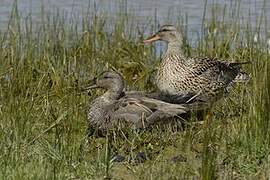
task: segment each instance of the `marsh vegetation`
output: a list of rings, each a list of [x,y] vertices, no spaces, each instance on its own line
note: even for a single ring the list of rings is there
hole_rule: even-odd
[[[214,9],[210,13],[212,20],[203,22],[197,42],[193,44],[186,41],[185,50],[188,55],[214,56],[237,61],[252,61],[251,65],[245,66],[245,70],[251,73],[252,79],[247,85],[236,86],[230,95],[216,104],[212,110],[213,116],[201,124],[197,123],[195,115],[183,130],[172,126],[158,127],[141,132],[137,132],[130,129],[113,132],[111,137],[103,138],[87,136],[86,108],[89,101],[99,95],[101,91],[93,92],[90,96],[80,90],[91,78],[105,70],[112,69],[122,73],[125,78],[129,89],[150,91],[155,89],[151,79],[160,58],[157,54],[154,47],[142,45],[141,41],[158,27],[154,22],[149,24],[147,33],[138,25],[132,23],[132,19],[125,15],[119,16],[115,24],[106,21],[106,17],[98,16],[84,16],[80,20],[72,19],[66,19],[61,13],[43,14],[41,24],[33,24],[30,16],[25,19],[21,18],[15,4],[11,14],[7,30],[0,32],[0,153],[0,179],[101,179],[105,177],[115,179],[210,179],[214,178],[225,179],[268,179],[270,172],[270,112],[270,57],[267,42],[267,33],[254,41],[254,36],[267,30],[266,18],[262,13],[261,18],[255,29],[247,21],[243,27],[238,24],[240,20],[236,13],[228,14],[224,13],[220,19]],[[133,158],[140,152],[145,152],[147,160],[143,163],[138,162]],[[117,163],[112,160],[115,154],[120,154],[126,157],[126,161]],[[188,25],[188,19],[179,18],[176,23],[179,27],[184,22]]]

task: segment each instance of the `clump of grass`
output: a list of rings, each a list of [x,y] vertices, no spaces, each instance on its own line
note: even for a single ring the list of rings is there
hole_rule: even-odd
[[[87,137],[86,109],[88,101],[95,97],[99,93],[95,93],[90,97],[79,89],[90,79],[101,72],[110,68],[121,72],[124,76],[130,89],[149,90],[155,89],[150,79],[158,62],[155,52],[151,47],[145,47],[140,43],[143,37],[140,28],[132,28],[127,25],[131,21],[128,16],[119,18],[115,26],[107,28],[110,24],[105,18],[97,16],[85,16],[79,21],[73,20],[71,24],[59,13],[51,15],[43,14],[42,22],[37,26],[32,23],[31,18],[23,19],[19,16],[15,3],[7,31],[0,33],[0,59],[1,63],[0,72],[0,129],[0,174],[2,179],[57,179],[78,178],[82,179],[111,178],[139,178],[143,179],[200,178],[209,179],[218,177],[233,178],[258,178],[267,177],[269,173],[269,132],[270,66],[269,62],[270,56],[266,48],[266,41],[253,42],[253,30],[248,26],[242,31],[238,23],[239,17],[231,17],[224,13],[223,19],[232,19],[233,21],[222,21],[217,18],[213,9],[213,21],[204,21],[201,40],[193,48],[187,44],[186,48],[188,53],[196,55],[206,55],[232,59],[239,61],[252,61],[251,65],[244,68],[252,74],[252,79],[250,83],[235,88],[229,97],[219,103],[213,111],[213,116],[208,123],[201,125],[191,122],[188,127],[181,131],[171,125],[164,128],[156,127],[152,130],[139,133],[131,130],[124,132],[115,132],[112,136],[105,138]],[[111,158],[116,153],[131,157],[142,151],[146,152],[148,160],[142,164],[138,164],[126,161],[120,164],[112,163]],[[172,157],[183,157],[178,159],[172,162]]]

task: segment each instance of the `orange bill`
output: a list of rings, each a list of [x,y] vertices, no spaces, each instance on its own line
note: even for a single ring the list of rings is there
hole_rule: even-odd
[[[160,39],[160,36],[156,34],[147,39],[143,41],[145,44],[146,44],[156,41]]]

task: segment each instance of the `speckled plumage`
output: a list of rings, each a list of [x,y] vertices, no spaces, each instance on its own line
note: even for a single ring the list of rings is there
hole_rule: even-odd
[[[245,63],[230,63],[216,58],[186,57],[182,51],[182,34],[173,26],[169,25],[165,25],[154,35],[144,42],[149,43],[158,40],[166,41],[168,45],[166,53],[163,55],[156,78],[156,84],[159,90],[164,94],[176,96],[188,95],[190,99],[194,99],[207,102],[213,102],[220,98],[235,81],[245,81],[249,79],[249,76],[245,73],[241,72],[240,65]]]

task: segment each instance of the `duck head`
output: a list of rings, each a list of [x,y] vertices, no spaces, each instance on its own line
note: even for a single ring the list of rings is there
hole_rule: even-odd
[[[107,72],[103,72],[98,78],[94,78],[89,86],[83,90],[88,90],[97,88],[101,88],[105,89],[109,92],[119,93],[120,94],[123,92],[124,88],[124,80],[122,76],[119,73],[111,71],[105,71]]]
[[[153,35],[147,39],[143,41],[146,45],[147,44],[160,40],[160,41],[164,41],[168,43],[177,42],[182,42],[183,37],[182,36],[181,32],[180,32],[172,25],[163,25],[158,32],[157,32]]]

